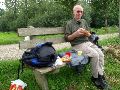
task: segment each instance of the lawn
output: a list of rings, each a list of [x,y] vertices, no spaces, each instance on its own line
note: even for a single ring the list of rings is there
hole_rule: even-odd
[[[115,33],[119,31],[117,30],[119,30],[117,26],[113,26],[111,27],[107,27],[97,28],[93,28],[90,30],[96,32],[96,34],[101,35],[101,34],[104,35],[102,34]]]
[[[19,36],[14,32],[0,32],[0,45],[13,44],[15,44],[19,42],[22,38],[21,37],[17,37]]]
[[[50,90],[97,90],[95,86],[92,83],[90,79],[91,75],[90,65],[88,64],[81,74],[81,75],[76,74],[75,71],[68,67],[68,66],[61,68],[60,72],[56,74],[47,74],[48,78],[48,83]],[[19,60],[11,60],[7,61],[0,61],[0,90],[8,90],[11,82],[12,81],[17,79],[17,71],[19,63]],[[112,89],[113,90],[120,90],[120,64],[117,62],[120,62],[120,61],[115,58],[110,54],[106,53],[108,54],[105,54],[105,75],[108,82],[111,85]],[[27,83],[27,86],[25,90],[40,90],[39,87],[36,82],[33,74],[31,70],[32,69],[24,68],[24,72],[20,74],[20,79]],[[108,45],[108,43],[110,44],[115,44],[119,45],[120,43],[120,39],[116,37],[117,38],[112,38],[109,40],[105,40],[100,42],[100,44]],[[105,43],[106,41],[107,43]]]

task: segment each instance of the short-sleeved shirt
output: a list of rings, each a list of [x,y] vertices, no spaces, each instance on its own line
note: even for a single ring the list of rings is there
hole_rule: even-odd
[[[76,31],[80,28],[85,28],[83,29],[89,30],[88,24],[87,24],[86,20],[82,19],[79,21],[75,21],[77,20],[73,19],[69,21],[68,22],[65,28],[65,37],[67,37]],[[88,37],[82,36],[80,37],[73,39],[75,40],[70,41],[70,42],[72,46],[80,44],[84,42],[88,41]]]

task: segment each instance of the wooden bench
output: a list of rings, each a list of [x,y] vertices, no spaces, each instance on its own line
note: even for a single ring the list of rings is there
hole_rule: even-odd
[[[49,41],[49,42],[53,42],[55,49],[57,50],[59,49],[55,46],[58,46],[55,44],[65,43],[64,37],[59,36],[61,37],[56,36],[58,37],[55,36],[52,38],[43,37],[41,36],[46,36],[50,35],[54,36],[53,35],[64,34],[64,29],[63,27],[49,28],[35,28],[31,27],[33,28],[19,28],[18,31],[18,35],[26,38],[22,41],[20,41],[19,46],[20,49],[26,49],[34,47],[39,43],[43,43]],[[59,69],[60,68],[66,65],[64,64],[55,68],[51,67],[47,67],[38,69],[33,69],[35,76],[36,80],[38,84],[42,89],[43,90],[49,90],[47,80],[45,74],[53,71],[58,71]],[[61,49],[64,48],[65,48],[65,44],[63,44]],[[38,36],[38,35],[42,37],[41,38],[39,37],[35,37],[37,36]],[[70,46],[70,45],[68,42],[67,48],[69,44],[69,48]]]

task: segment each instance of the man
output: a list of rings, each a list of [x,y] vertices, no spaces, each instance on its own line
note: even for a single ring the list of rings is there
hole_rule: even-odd
[[[71,43],[72,48],[78,51],[81,50],[83,53],[84,54],[88,55],[91,59],[92,75],[91,79],[94,84],[99,88],[104,89],[107,87],[107,83],[106,82],[103,74],[104,72],[104,55],[102,51],[94,44],[89,41],[88,38],[91,35],[89,31],[88,32],[89,28],[86,21],[83,19],[81,19],[81,18],[83,14],[83,7],[80,5],[75,5],[73,8],[73,19],[68,22],[65,29],[65,39]]]

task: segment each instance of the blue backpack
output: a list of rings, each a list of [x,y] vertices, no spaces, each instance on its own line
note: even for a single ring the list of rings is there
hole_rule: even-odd
[[[39,44],[35,47],[27,50],[23,53],[22,58],[21,60],[23,61],[21,62],[32,67],[40,68],[41,67],[45,67],[52,66],[52,64],[56,61],[57,57],[56,51],[52,45],[52,42],[45,42],[47,43]]]
[[[47,43],[39,44],[35,47],[30,49],[27,49],[23,54],[21,60],[20,58],[20,63],[18,69],[18,77],[17,77],[19,80],[19,75],[20,71],[20,69],[22,73],[23,71],[24,64],[31,67],[36,68],[48,67],[52,66],[54,62],[55,62],[57,58],[57,54],[56,51],[52,45],[52,42],[45,42]]]

